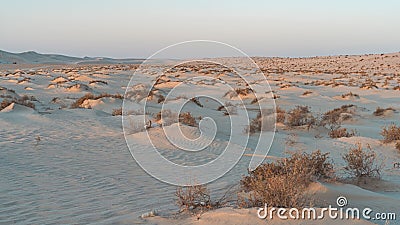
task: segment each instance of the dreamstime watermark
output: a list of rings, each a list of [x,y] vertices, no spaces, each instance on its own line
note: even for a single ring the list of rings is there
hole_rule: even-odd
[[[374,212],[374,210],[368,207],[362,209],[355,207],[352,208],[350,207],[345,208],[348,204],[347,198],[343,196],[339,196],[336,201],[337,207],[330,205],[326,208],[322,208],[306,207],[301,209],[293,208],[279,208],[273,207],[269,208],[267,204],[257,210],[257,216],[261,219],[272,219],[276,217],[283,220],[291,219],[298,220],[321,220],[325,218],[345,220],[343,219],[353,219],[376,220],[396,220],[396,213],[390,212]]]
[[[250,137],[249,132],[244,132],[257,115],[263,120],[262,127],[252,139],[256,143],[253,148],[256,157],[252,157],[248,166],[251,171],[261,164],[268,152],[273,140],[275,128],[275,104],[272,91],[264,75],[256,63],[242,51],[228,44],[212,41],[199,40],[184,42],[172,45],[160,50],[144,61],[136,70],[126,88],[122,110],[122,121],[125,139],[132,156],[141,167],[149,174],[159,180],[170,184],[182,186],[197,184],[206,184],[219,178],[231,170],[239,161],[247,148]],[[178,59],[187,53],[191,55],[193,59]],[[197,135],[193,135],[193,126],[198,129]],[[183,123],[189,124],[189,127],[182,126]],[[147,135],[141,137],[138,133]],[[212,153],[201,153],[205,151]]]

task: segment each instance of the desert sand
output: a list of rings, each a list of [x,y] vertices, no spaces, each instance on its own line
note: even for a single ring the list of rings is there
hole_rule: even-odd
[[[122,224],[385,224],[386,221],[335,220],[325,219],[317,222],[272,220],[267,221],[257,218],[255,208],[245,209],[237,208],[233,202],[222,208],[206,212],[200,216],[174,216],[178,209],[174,202],[175,187],[158,181],[148,175],[133,160],[124,139],[120,114],[124,93],[131,77],[138,65],[79,65],[75,64],[57,65],[0,65],[0,102],[8,101],[13,103],[2,104],[0,115],[0,223],[35,224],[75,224],[79,223]],[[282,123],[277,123],[274,141],[268,156],[268,160],[285,157],[289,151],[311,152],[317,149],[329,153],[335,164],[335,172],[343,174],[344,163],[342,155],[357,143],[369,144],[384,163],[381,181],[372,181],[365,184],[339,182],[331,183],[317,182],[310,187],[321,204],[334,204],[338,196],[346,196],[352,207],[369,207],[381,212],[396,212],[400,217],[400,169],[394,166],[400,161],[400,151],[395,148],[395,143],[383,143],[380,133],[383,127],[392,123],[400,125],[399,103],[400,85],[400,53],[350,56],[334,56],[303,58],[253,58],[269,82],[272,92],[264,94],[261,98],[273,98],[280,108],[287,111],[298,105],[309,106],[313,114],[317,116],[343,105],[352,105],[342,127],[356,131],[356,135],[351,137],[331,138],[326,127],[305,127],[291,128]],[[136,102],[138,110],[146,98],[153,106],[147,116],[133,107],[126,116],[134,124],[125,132],[130,147],[144,149],[153,147],[146,142],[147,134],[140,122],[145,115],[154,125],[148,131],[151,139],[157,140],[157,146],[163,156],[177,163],[188,165],[198,165],[217,157],[226,145],[229,136],[224,130],[229,124],[224,113],[213,103],[200,98],[198,103],[192,102],[186,106],[195,118],[208,115],[218,119],[221,131],[213,142],[202,152],[193,156],[175,149],[163,135],[163,129],[173,129],[176,123],[156,118],[163,92],[185,80],[196,68],[191,67],[173,71],[156,85],[157,91],[150,99],[140,95],[144,78],[151,79],[156,76],[152,70],[132,77],[133,87],[127,95]],[[215,80],[193,80],[185,83],[185,90],[208,95],[221,95],[222,83],[214,79],[233,83],[239,87],[244,87],[241,81],[224,69],[215,71],[201,70],[195,71]],[[221,195],[227,187],[238,184],[241,177],[247,173],[247,167],[254,150],[253,136],[242,159],[228,174],[209,185],[213,195]],[[234,107],[236,102],[243,99],[248,109],[252,109],[254,96],[247,94],[237,96],[228,94],[223,98],[234,105],[228,109],[233,115],[240,114],[243,109]],[[175,142],[185,145],[198,146],[209,143],[207,133],[199,142],[187,143],[177,135]],[[183,125],[185,135],[196,137],[200,134],[196,127]],[[158,216],[147,218],[139,217],[152,210],[157,210]],[[173,96],[176,102],[185,101],[185,96]],[[382,114],[373,115],[378,107],[386,109]],[[245,132],[245,122],[234,131]],[[240,66],[241,58],[226,58],[234,61]],[[156,67],[167,68],[166,64],[159,63]],[[93,96],[78,100],[90,92]],[[400,224],[398,219],[388,224]],[[251,78],[252,71],[247,71],[247,76]],[[240,148],[241,142],[233,142]],[[178,111],[171,106],[170,112]],[[247,65],[241,65],[245,72]],[[253,118],[258,113],[252,112]]]

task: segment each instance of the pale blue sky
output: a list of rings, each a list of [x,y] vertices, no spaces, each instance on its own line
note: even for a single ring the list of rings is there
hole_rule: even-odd
[[[15,52],[32,50],[44,53],[56,53],[79,56],[139,57],[144,58],[164,47],[178,42],[196,39],[206,39],[224,42],[235,46],[252,56],[301,56],[395,52],[400,51],[400,0],[335,0],[330,2],[321,0],[242,1],[228,0],[219,1],[215,0],[178,1],[148,0],[137,1],[119,0],[110,1],[92,0],[5,0],[0,2],[0,49]]]

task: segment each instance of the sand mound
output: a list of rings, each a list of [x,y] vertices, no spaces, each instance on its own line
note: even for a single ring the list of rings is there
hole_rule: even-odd
[[[31,113],[35,112],[35,110],[31,108],[21,105],[20,105],[16,103],[11,103],[11,104],[0,111],[0,112],[5,113]]]

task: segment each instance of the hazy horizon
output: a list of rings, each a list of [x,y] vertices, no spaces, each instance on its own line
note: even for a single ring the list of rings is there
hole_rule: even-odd
[[[303,57],[333,55],[384,53],[399,52],[400,26],[400,16],[397,12],[400,2],[394,0],[378,2],[370,0],[364,1],[358,0],[350,2],[342,0],[331,2],[325,2],[310,0],[300,2],[294,1],[277,2],[267,1],[254,1],[250,4],[239,1],[201,1],[197,2],[177,1],[164,2],[159,0],[147,1],[99,1],[89,0],[84,2],[75,0],[67,1],[50,1],[46,0],[30,1],[18,0],[3,2],[0,8],[0,26],[2,33],[0,37],[0,49],[16,53],[30,51],[47,54],[58,54],[81,57],[146,58],[162,48],[180,42],[191,40],[212,40],[226,43],[235,46],[251,56]],[[191,57],[190,53],[186,53],[181,57]]]

